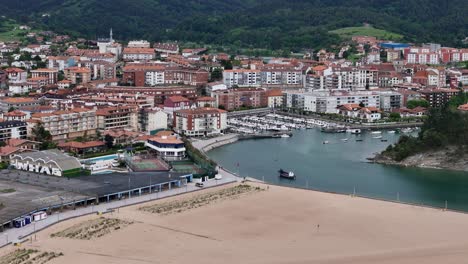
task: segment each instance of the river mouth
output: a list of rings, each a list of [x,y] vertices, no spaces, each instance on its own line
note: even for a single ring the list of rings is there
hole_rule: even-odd
[[[401,135],[382,130],[382,134],[374,134],[367,132],[357,135],[347,133],[333,134],[322,133],[317,128],[308,130],[296,130],[291,138],[281,138],[241,141],[208,151],[208,156],[227,169],[243,176],[247,176],[275,184],[292,187],[311,189],[321,191],[345,194],[355,194],[361,196],[442,208],[447,204],[448,209],[457,210],[468,212],[468,172],[462,172],[432,169],[410,168],[369,163],[367,159],[373,156],[398,140]],[[276,172],[281,169],[294,171],[297,180],[281,179]]]

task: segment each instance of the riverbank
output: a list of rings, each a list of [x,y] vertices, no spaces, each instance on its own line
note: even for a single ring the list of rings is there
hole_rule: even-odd
[[[448,170],[457,171],[461,171],[468,172],[468,157],[467,153],[458,153],[456,147],[448,147],[441,150],[425,152],[416,154],[406,158],[401,161],[397,161],[386,155],[382,153],[377,154],[376,156],[370,159],[372,162],[380,164],[389,165],[408,167],[428,168],[433,169]]]
[[[187,204],[183,201],[198,201],[200,195],[213,197],[210,193],[225,190],[238,185],[232,184],[218,188],[128,207],[102,217],[133,223],[118,229],[113,229],[101,237],[89,240],[56,237],[50,235],[82,226],[101,217],[95,215],[78,218],[58,224],[37,234],[37,239],[23,244],[24,248],[42,251],[63,252],[62,256],[52,263],[155,263],[187,263],[195,261],[199,263],[283,263],[404,263],[463,263],[468,256],[468,240],[463,231],[468,228],[468,215],[395,203],[390,203],[354,197],[260,184],[249,184],[261,190],[238,195],[234,198],[223,198],[206,205],[175,208],[171,214],[147,212],[139,208],[156,208]],[[10,246],[0,250],[0,256],[7,254],[16,248]]]

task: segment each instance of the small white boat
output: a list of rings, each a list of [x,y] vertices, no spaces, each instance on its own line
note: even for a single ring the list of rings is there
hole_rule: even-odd
[[[345,132],[353,134],[360,134],[361,132],[361,130],[359,129],[349,129]]]
[[[393,130],[388,131],[387,133],[391,134],[395,134],[397,132]]]
[[[376,139],[382,139],[384,137],[380,136],[377,136],[372,138]]]
[[[382,134],[382,132],[380,131],[372,131],[371,134]]]
[[[343,138],[345,139],[341,139],[342,141],[347,142],[348,140],[348,138]]]
[[[329,141],[323,141],[323,144],[329,144]]]
[[[283,134],[279,137],[284,138],[289,138],[291,137],[287,134]]]

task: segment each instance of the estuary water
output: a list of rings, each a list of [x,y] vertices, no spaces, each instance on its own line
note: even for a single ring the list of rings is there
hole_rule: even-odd
[[[293,187],[305,188],[323,191],[357,195],[388,200],[405,202],[443,208],[447,205],[448,209],[468,211],[468,173],[443,170],[399,167],[368,163],[366,159],[383,150],[389,145],[397,141],[401,134],[391,134],[383,130],[381,135],[365,132],[361,135],[321,133],[317,128],[309,130],[296,130],[292,138],[278,138],[241,141],[212,150],[208,154],[211,158],[227,169],[240,175],[254,178],[275,184]],[[280,168],[294,171],[296,175],[296,180],[280,179],[277,172]],[[382,142],[377,136],[381,136],[388,142]],[[328,140],[328,144],[322,143]]]

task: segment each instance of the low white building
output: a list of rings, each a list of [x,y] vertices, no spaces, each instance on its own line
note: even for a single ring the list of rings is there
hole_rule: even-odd
[[[14,155],[11,159],[11,163],[16,169],[21,170],[43,174],[55,176],[64,176],[71,175],[80,171],[82,166],[78,159],[64,154],[57,150],[46,150],[48,151],[26,152]]]
[[[156,151],[157,155],[167,160],[180,160],[186,158],[186,150],[184,142],[175,135],[170,131],[161,131],[153,137],[149,139],[145,142],[145,146],[155,151]]]

